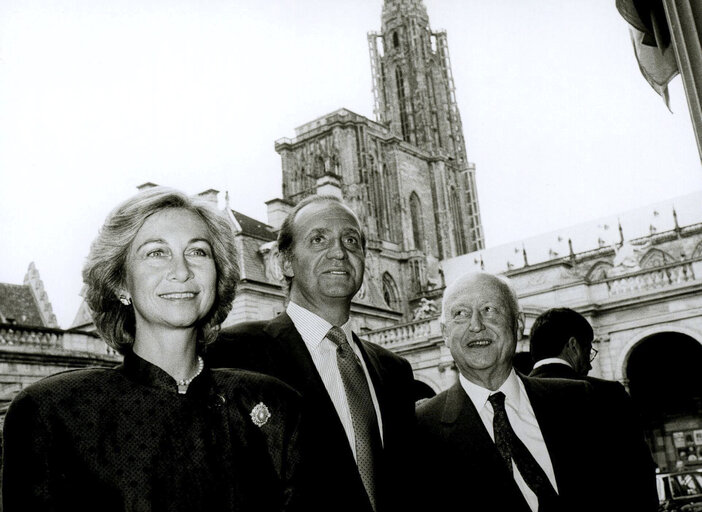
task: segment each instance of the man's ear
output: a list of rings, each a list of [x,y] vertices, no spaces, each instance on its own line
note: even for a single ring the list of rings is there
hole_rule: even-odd
[[[279,262],[284,276],[290,278],[294,277],[294,273],[291,262],[287,255],[283,253],[279,253]]]
[[[446,326],[444,322],[442,321],[440,321],[440,326],[442,337],[444,340],[445,345],[448,347],[448,341],[446,337]]]
[[[564,348],[568,348],[575,353],[577,353],[581,351],[581,349],[575,337],[571,336],[568,340]]]
[[[519,341],[523,338],[525,326],[525,316],[523,312],[518,312],[516,320],[516,340]]]

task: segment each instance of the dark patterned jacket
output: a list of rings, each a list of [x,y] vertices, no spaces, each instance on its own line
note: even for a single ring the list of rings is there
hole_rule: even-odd
[[[178,394],[175,380],[162,370],[133,354],[127,354],[123,364],[113,369],[89,369],[64,372],[44,379],[26,388],[14,399],[7,413],[4,431],[3,491],[4,512],[25,511],[99,511],[168,512],[275,511],[295,509],[295,482],[299,456],[298,447],[299,395],[280,381],[254,372],[205,369],[190,385],[186,394]]]

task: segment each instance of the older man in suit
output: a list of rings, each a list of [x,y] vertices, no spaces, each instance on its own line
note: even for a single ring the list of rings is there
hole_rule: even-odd
[[[530,336],[530,351],[534,364],[530,377],[582,380],[588,382],[593,388],[596,406],[600,407],[607,422],[605,442],[611,452],[618,453],[619,463],[611,466],[611,477],[602,478],[603,483],[609,483],[626,492],[613,494],[624,500],[621,504],[622,510],[635,510],[639,512],[656,511],[659,505],[656,488],[654,464],[631,400],[623,385],[617,382],[587,376],[597,352],[593,347],[594,332],[587,319],[577,312],[568,308],[553,308],[539,315],[532,326]]]
[[[486,272],[465,275],[448,286],[444,293],[442,313],[442,333],[459,371],[459,381],[452,387],[420,405],[417,410],[419,479],[423,486],[420,506],[432,510],[494,510],[516,512],[610,510],[607,500],[600,493],[594,476],[598,462],[607,463],[607,455],[597,450],[597,421],[592,412],[590,387],[587,383],[558,380],[533,379],[520,375],[514,370],[512,362],[524,323],[514,291],[507,281]]]
[[[309,510],[368,512],[392,511],[402,507],[400,490],[408,456],[407,437],[414,421],[413,379],[411,367],[407,361],[375,345],[359,339],[351,328],[349,317],[352,298],[362,285],[365,257],[365,237],[355,213],[334,196],[311,196],[297,205],[283,223],[278,238],[283,272],[290,285],[289,302],[285,312],[273,320],[245,323],[224,330],[205,356],[209,365],[245,368],[273,375],[299,391],[304,399],[301,438],[302,455],[308,470],[304,486],[309,496]]]

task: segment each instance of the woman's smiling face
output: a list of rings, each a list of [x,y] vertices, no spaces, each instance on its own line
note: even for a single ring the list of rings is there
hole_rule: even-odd
[[[209,230],[203,220],[194,212],[180,208],[170,208],[159,211],[148,217],[132,242],[128,254],[126,264],[125,292],[131,298],[135,313],[137,334],[141,330],[184,328],[195,328],[200,320],[208,314],[214,302],[216,293],[216,269]]]

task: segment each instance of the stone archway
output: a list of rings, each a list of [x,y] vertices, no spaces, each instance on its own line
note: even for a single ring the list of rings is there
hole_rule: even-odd
[[[680,332],[658,332],[647,336],[637,343],[627,356],[624,372],[628,381],[630,394],[647,433],[656,461],[661,469],[671,470],[681,466],[702,466],[702,380],[700,376],[702,369],[702,344],[690,336]]]

